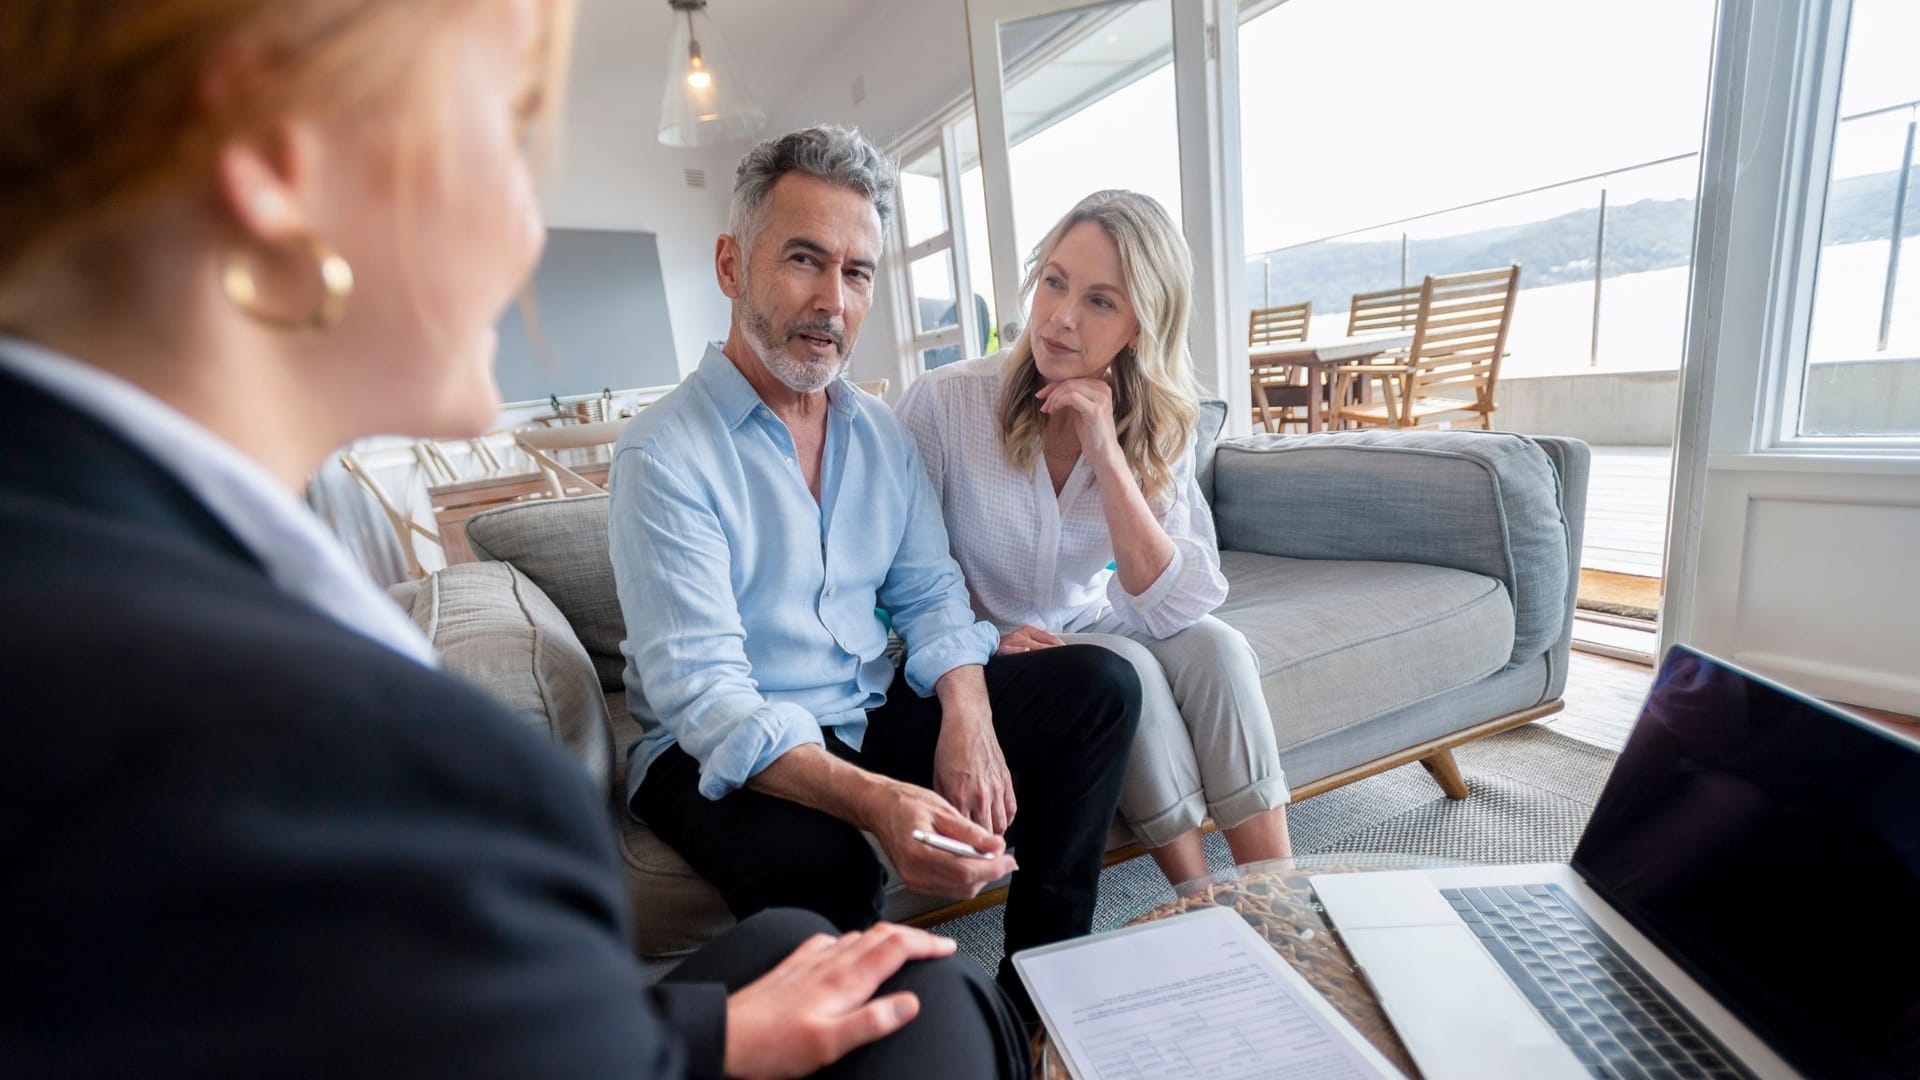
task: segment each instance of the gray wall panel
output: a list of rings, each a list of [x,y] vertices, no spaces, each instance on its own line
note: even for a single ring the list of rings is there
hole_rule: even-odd
[[[517,302],[501,320],[495,369],[504,402],[545,401],[550,394],[562,397],[677,383],[679,375],[655,235],[648,233],[554,228],[548,231],[547,244],[533,284],[546,356],[537,356]]]

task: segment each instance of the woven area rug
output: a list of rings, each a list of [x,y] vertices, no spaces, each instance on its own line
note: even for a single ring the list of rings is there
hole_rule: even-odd
[[[1464,801],[1448,800],[1422,766],[1410,764],[1310,799],[1288,809],[1295,851],[1304,854],[1331,852],[1400,853],[1487,862],[1555,861],[1568,859],[1612,765],[1614,753],[1531,724],[1477,741],[1454,752],[1472,794]],[[1143,856],[1109,867],[1103,874],[1094,928],[1108,930],[1174,895],[1150,858]],[[1001,960],[1002,908],[996,907],[933,926],[932,931],[957,939],[961,951],[992,972]],[[1210,865],[1216,870],[1230,869],[1233,859],[1219,834],[1209,834],[1205,845]]]

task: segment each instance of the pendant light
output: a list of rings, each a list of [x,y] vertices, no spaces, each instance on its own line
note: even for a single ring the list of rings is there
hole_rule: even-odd
[[[743,140],[759,134],[766,126],[766,117],[747,92],[740,68],[732,61],[708,15],[706,0],[667,0],[673,16],[673,32],[668,54],[666,79],[658,139],[664,145],[680,147],[703,147]]]

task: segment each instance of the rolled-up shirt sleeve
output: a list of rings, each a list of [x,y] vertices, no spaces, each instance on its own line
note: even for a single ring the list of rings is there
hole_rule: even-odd
[[[715,512],[664,463],[642,447],[622,448],[610,477],[609,549],[627,634],[622,646],[657,721],[701,767],[699,790],[708,799],[722,798],[791,749],[824,742],[818,719],[798,704],[768,701],[758,690],[745,649],[745,631],[731,584],[729,540]]]
[[[1219,607],[1227,597],[1228,584],[1221,570],[1217,541],[1209,508],[1200,493],[1195,473],[1193,453],[1191,449],[1176,462],[1168,501],[1158,520],[1175,547],[1173,557],[1157,579],[1139,595],[1128,594],[1116,573],[1107,583],[1107,597],[1115,613],[1126,625],[1158,641],[1190,627]]]
[[[952,556],[943,517],[914,438],[906,435],[901,441],[905,454],[901,479],[909,496],[904,532],[896,557],[880,589],[879,600],[906,646],[905,672],[910,688],[923,697],[930,695],[941,676],[959,666],[986,663],[999,644],[999,634],[992,622],[976,620],[960,568]]]

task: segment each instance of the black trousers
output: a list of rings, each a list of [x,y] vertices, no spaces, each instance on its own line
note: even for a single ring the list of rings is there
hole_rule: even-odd
[[[1106,843],[1140,709],[1140,685],[1129,661],[1094,645],[1069,645],[991,659],[984,670],[998,739],[1013,779],[1018,812],[1006,836],[1022,868],[1013,875],[1005,915],[1005,954],[1089,932]],[[779,905],[816,911],[842,929],[864,928],[878,919],[885,871],[859,829],[830,815],[775,796],[743,788],[712,801],[698,793],[698,763],[676,745],[656,759],[632,800],[631,809],[719,891],[737,918]],[[930,788],[942,710],[937,697],[920,698],[898,674],[883,706],[871,712],[862,748],[855,752],[828,734],[827,747],[866,769]],[[1033,1014],[1007,960],[1002,963],[998,978],[1030,1019]]]
[[[899,1032],[859,1048],[815,1075],[831,1079],[915,1077],[919,1080],[1028,1080],[1032,1073],[1031,1051],[1018,1015],[978,967],[956,956],[910,963],[881,985],[878,995],[910,990],[920,999],[920,1014]],[[814,933],[833,933],[835,928],[818,915],[791,909],[774,909],[752,916],[699,949],[665,978],[664,982],[723,983],[731,994],[766,973]]]

